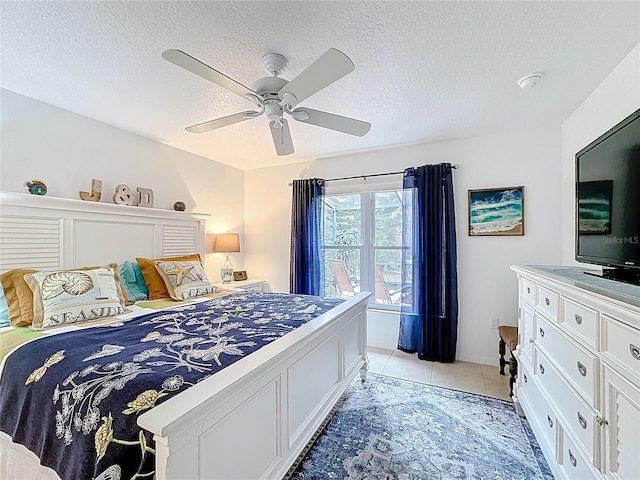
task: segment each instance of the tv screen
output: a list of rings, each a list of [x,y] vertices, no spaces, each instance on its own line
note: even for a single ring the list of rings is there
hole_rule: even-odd
[[[576,154],[576,260],[583,262],[615,267],[626,270],[634,277],[640,272],[640,110],[638,110]]]

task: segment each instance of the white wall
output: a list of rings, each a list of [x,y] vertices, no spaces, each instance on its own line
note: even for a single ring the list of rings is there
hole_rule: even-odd
[[[562,242],[563,254],[562,259],[564,264],[578,264],[575,259],[575,154],[580,150],[618,123],[640,107],[640,44],[638,44],[573,113],[562,125],[562,201],[563,235]]]
[[[0,191],[25,192],[24,182],[34,179],[43,180],[48,186],[48,196],[79,199],[78,191],[90,191],[92,177],[103,181],[102,202],[111,203],[115,185],[123,183],[134,189],[139,186],[151,188],[154,193],[154,208],[173,209],[174,202],[180,200],[186,203],[188,211],[212,214],[207,223],[207,232],[214,233],[231,231],[243,234],[243,171],[177,149],[3,89],[0,92]],[[213,282],[220,281],[219,269],[224,260],[222,254],[208,253],[205,260],[207,273]],[[244,267],[242,254],[233,254],[231,260],[237,269]],[[212,240],[209,234],[207,244]]]
[[[400,171],[409,166],[446,162],[459,164],[460,168],[454,172],[458,245],[459,300],[458,359],[497,365],[497,331],[489,329],[489,317],[499,317],[501,324],[517,324],[517,286],[514,274],[508,269],[511,264],[558,264],[561,259],[561,213],[558,207],[561,200],[561,151],[559,126],[538,130],[387,149],[301,164],[287,165],[245,172],[245,217],[246,247],[245,264],[250,276],[266,278],[274,291],[288,291],[291,190],[288,184],[292,179],[310,177],[332,178],[345,176]],[[525,237],[469,237],[467,233],[467,189],[510,186],[525,185]],[[386,319],[387,333],[380,330],[385,323],[377,313],[374,321],[370,322],[369,344],[393,349],[397,343],[397,315]],[[401,179],[395,176],[399,189]],[[355,188],[362,181],[351,183]]]

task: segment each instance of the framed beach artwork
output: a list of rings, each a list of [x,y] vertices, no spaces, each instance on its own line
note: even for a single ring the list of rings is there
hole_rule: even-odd
[[[515,186],[513,187],[506,187],[472,190],[468,190],[469,236],[524,236],[524,186]]]

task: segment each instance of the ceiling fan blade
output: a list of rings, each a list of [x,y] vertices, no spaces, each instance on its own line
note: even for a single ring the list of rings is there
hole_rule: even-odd
[[[230,125],[254,118],[262,112],[248,111],[245,112],[241,112],[209,121],[187,127],[186,128],[187,131],[193,133],[202,133]]]
[[[276,126],[276,121],[271,121],[269,125],[273,139],[277,154],[278,156],[288,155],[294,153],[294,149],[291,137],[289,126],[287,120],[283,119],[282,122],[283,122],[282,126]]]
[[[170,49],[162,52],[162,57],[166,60],[222,87],[247,99],[247,94],[251,97],[258,95],[252,90],[200,61],[180,50],[174,49]]]
[[[295,101],[292,107],[348,74],[354,70],[354,65],[348,57],[343,53],[336,49],[331,48],[310,65],[280,90],[279,95],[282,100],[285,93],[295,96]]]
[[[361,137],[368,133],[371,127],[370,123],[317,110],[301,107],[291,112],[293,118],[301,122],[306,123]]]

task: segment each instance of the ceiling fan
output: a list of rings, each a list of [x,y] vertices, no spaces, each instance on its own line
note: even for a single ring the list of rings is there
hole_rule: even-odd
[[[164,59],[255,103],[260,110],[251,110],[237,113],[187,127],[186,130],[193,133],[202,133],[236,123],[255,118],[265,113],[270,120],[269,124],[277,155],[287,155],[294,152],[289,126],[285,113],[298,121],[357,136],[363,136],[372,128],[370,123],[296,105],[354,70],[354,65],[346,55],[338,50],[331,48],[310,65],[290,82],[280,77],[288,65],[288,60],[282,55],[275,53],[269,53],[263,56],[262,61],[265,69],[271,76],[264,77],[255,81],[251,89],[247,87],[180,50],[170,49],[161,54]]]

